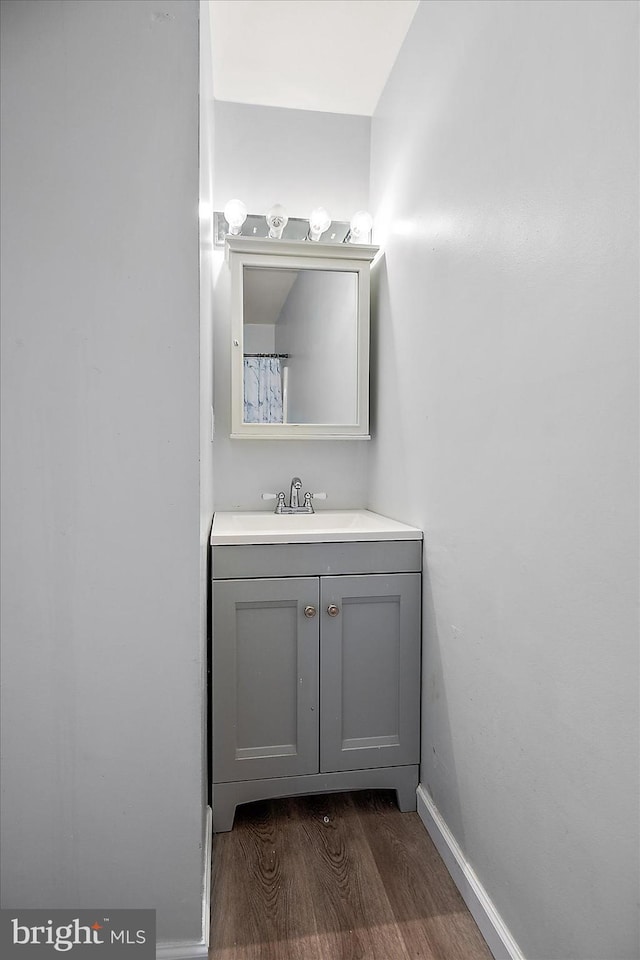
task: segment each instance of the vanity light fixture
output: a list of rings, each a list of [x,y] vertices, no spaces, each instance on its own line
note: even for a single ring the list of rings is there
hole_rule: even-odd
[[[329,227],[331,223],[331,218],[327,210],[322,207],[318,207],[311,211],[309,219],[309,238],[313,241],[319,241],[320,237]]]
[[[281,204],[275,204],[269,211],[266,217],[266,221],[269,228],[269,233],[268,235],[270,239],[281,239],[283,231],[289,219],[285,209]]]
[[[232,236],[236,236],[240,235],[242,226],[247,217],[247,209],[243,202],[237,199],[232,199],[227,202],[224,209],[224,216],[229,226],[229,232]]]
[[[373,220],[370,214],[366,211],[361,210],[355,213],[351,219],[350,224],[350,231],[348,239],[349,243],[369,243],[373,224]]]
[[[267,213],[248,213],[244,203],[234,198],[225,205],[224,212],[217,211],[213,213],[213,237],[215,247],[224,247],[226,237],[244,237],[259,240],[299,242],[312,241],[323,244],[341,244],[366,245],[371,243],[372,217],[365,211],[356,212],[350,220],[333,220],[327,210],[321,207],[315,208],[307,218],[290,216],[280,203],[274,204]]]

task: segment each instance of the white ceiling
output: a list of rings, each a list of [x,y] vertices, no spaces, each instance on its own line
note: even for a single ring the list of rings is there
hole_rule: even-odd
[[[216,100],[349,114],[372,115],[418,5],[418,0],[210,0],[214,72],[213,90]]]

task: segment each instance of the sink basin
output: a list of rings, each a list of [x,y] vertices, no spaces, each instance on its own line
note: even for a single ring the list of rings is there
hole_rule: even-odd
[[[211,537],[211,545],[230,544],[255,544],[395,540],[422,539],[422,533],[419,529],[367,510],[342,510],[338,511],[323,511],[312,514],[277,515],[272,512],[215,512]]]

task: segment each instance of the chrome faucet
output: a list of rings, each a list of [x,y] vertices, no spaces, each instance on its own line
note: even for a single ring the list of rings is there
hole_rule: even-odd
[[[276,500],[275,514],[312,514],[315,512],[312,504],[312,499],[326,499],[327,495],[323,492],[314,493],[306,492],[301,498],[302,482],[299,477],[295,477],[291,480],[289,505],[287,507],[285,493],[282,491],[278,493],[264,493],[260,495],[263,500]]]
[[[290,508],[292,512],[299,510],[301,506],[299,500],[299,492],[302,488],[302,482],[299,477],[294,477],[291,482],[290,491]]]

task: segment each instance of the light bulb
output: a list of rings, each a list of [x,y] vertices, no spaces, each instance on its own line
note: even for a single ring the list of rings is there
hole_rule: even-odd
[[[233,199],[228,201],[224,209],[224,216],[229,226],[229,233],[234,236],[240,234],[242,225],[245,221],[247,217],[247,210],[245,205],[239,199]]]
[[[317,242],[322,234],[327,230],[331,223],[331,218],[327,210],[322,207],[313,209],[309,218],[309,229],[310,239]]]
[[[352,217],[350,223],[350,231],[349,242],[354,243],[368,243],[373,224],[372,216],[367,211],[358,211]]]
[[[269,238],[274,239],[281,239],[284,228],[288,221],[288,216],[284,207],[280,204],[275,204],[269,211],[266,217],[266,221],[269,227]]]

